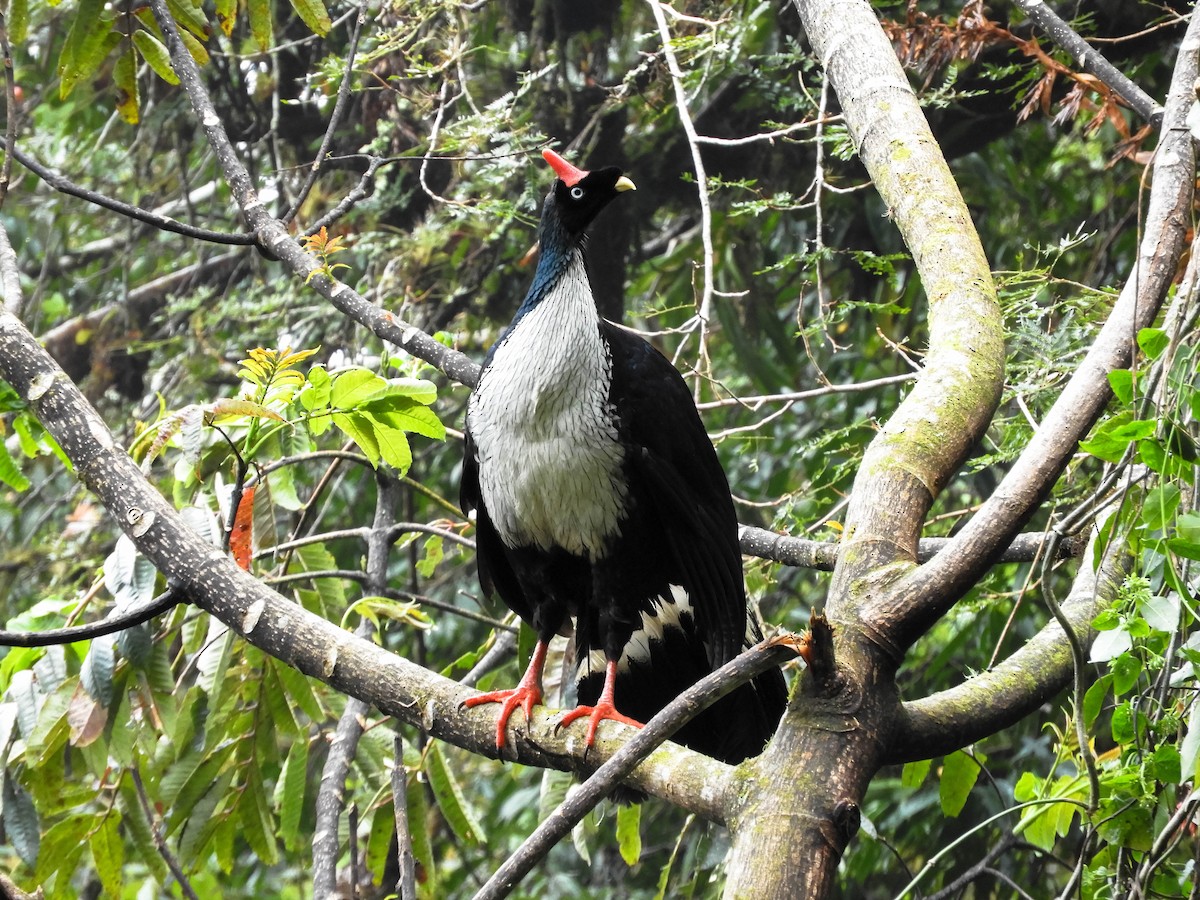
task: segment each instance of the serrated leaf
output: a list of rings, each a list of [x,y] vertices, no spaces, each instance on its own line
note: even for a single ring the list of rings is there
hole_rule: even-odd
[[[240,835],[249,845],[261,862],[270,865],[278,861],[278,849],[275,837],[275,820],[266,798],[262,775],[255,766],[251,766],[246,772],[245,780],[238,804],[238,819],[242,826]]]
[[[413,404],[408,398],[395,398],[386,396],[381,398],[375,398],[361,405],[357,410],[370,416],[386,426],[400,430],[419,434],[437,440],[442,440],[445,436],[445,428],[434,412],[427,407]]]
[[[439,742],[433,742],[426,756],[425,770],[429,780],[429,784],[443,817],[460,841],[470,844],[481,844],[485,842],[485,837],[477,816],[466,800],[460,785],[447,763]]]
[[[159,78],[171,85],[176,85],[180,83],[171,63],[168,50],[157,37],[142,29],[136,29],[132,36],[133,43],[151,68]]]
[[[320,36],[325,37],[332,27],[332,23],[324,4],[319,0],[291,0],[292,6],[309,29]]]
[[[309,749],[307,740],[302,738],[294,741],[285,760],[277,784],[275,801],[279,811],[279,835],[289,850],[296,851],[301,845],[300,823],[304,805]]]
[[[370,423],[381,460],[402,474],[407,472],[412,462],[411,448],[405,431],[391,426],[386,422],[370,414],[360,416],[354,414],[356,418]]]
[[[939,797],[943,813],[950,817],[957,817],[962,810],[980,772],[980,765],[963,751],[957,751],[944,758],[939,783]]]
[[[92,834],[88,844],[90,848],[97,875],[99,876],[104,895],[110,897],[120,897],[124,862],[124,842],[119,831],[119,814],[112,809]]]
[[[41,828],[38,815],[31,797],[25,789],[15,781],[10,771],[4,771],[3,776],[3,812],[2,817],[8,841],[17,852],[24,863],[31,868],[36,867],[39,853]]]
[[[620,854],[627,865],[632,867],[639,862],[642,851],[642,844],[640,832],[641,804],[620,805],[617,810],[616,825],[616,835]]]

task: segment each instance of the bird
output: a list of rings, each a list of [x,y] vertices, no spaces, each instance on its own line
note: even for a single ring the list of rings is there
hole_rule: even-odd
[[[500,704],[494,743],[503,750],[509,720],[519,707],[530,722],[534,706],[543,703],[542,671],[554,635],[574,633],[578,707],[562,715],[558,728],[587,718],[586,746],[593,746],[599,723],[605,719],[639,727],[687,688],[762,638],[746,599],[736,516],[727,479],[685,381],[669,360],[643,338],[599,316],[585,258],[587,228],[604,208],[636,185],[616,166],[583,171],[549,148],[542,153],[556,177],[541,209],[538,264],[527,294],[510,323],[488,352],[467,406],[460,503],[476,530],[478,578],[485,594],[496,594],[538,637],[528,667],[515,688],[474,695],[464,705]],[[737,763],[760,753],[783,715],[788,690],[782,672],[774,667],[731,692],[675,733],[674,740],[724,762]]]

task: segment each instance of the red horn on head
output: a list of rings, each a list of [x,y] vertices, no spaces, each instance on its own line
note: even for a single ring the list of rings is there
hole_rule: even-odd
[[[568,186],[573,186],[589,174],[589,173],[576,167],[554,151],[547,148],[541,152],[546,161],[553,169],[559,178]]]

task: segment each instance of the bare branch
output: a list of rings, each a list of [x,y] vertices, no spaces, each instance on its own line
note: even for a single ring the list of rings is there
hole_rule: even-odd
[[[1195,100],[1193,90],[1200,47],[1200,17],[1193,16],[1180,49],[1165,112],[1163,137],[1156,154],[1144,235],[1136,265],[1092,347],[1024,450],[990,498],[952,540],[947,550],[909,575],[896,589],[868,612],[874,626],[889,631],[902,646],[912,642],[952,606],[989,566],[992,558],[1023,525],[1046,496],[1111,397],[1107,373],[1131,365],[1137,332],[1154,320],[1177,271],[1190,222],[1195,166],[1194,141],[1184,121]]]
[[[903,705],[905,715],[887,761],[893,763],[925,759],[950,752],[1005,729],[1038,708],[1070,683],[1074,669],[1072,652],[1059,620],[1048,624],[1015,653],[994,668],[973,677],[955,687]],[[1079,641],[1090,644],[1090,625],[1096,614],[1113,600],[1130,562],[1124,548],[1110,550],[1103,558],[1099,572],[1092,567],[1095,536],[1085,552],[1069,595],[1059,606]]]
[[[1145,121],[1157,127],[1161,124],[1164,113],[1163,107],[1115,67],[1098,51],[1092,47],[1042,0],[1016,0],[1016,5],[1058,46],[1069,53],[1084,70],[1099,79],[1123,100]]]

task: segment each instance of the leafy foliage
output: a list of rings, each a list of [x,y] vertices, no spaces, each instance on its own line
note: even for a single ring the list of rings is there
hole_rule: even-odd
[[[592,250],[606,313],[644,329],[692,378],[747,523],[832,540],[863,449],[896,404],[925,344],[924,299],[910,260],[869,190],[792,15],[768,4],[683,2],[671,28],[697,130],[718,139],[771,138],[703,147],[713,214],[715,309],[703,329],[696,314],[704,255],[695,174],[651,15],[641,4],[485,4],[476,8],[428,0],[383,9],[365,25],[357,58],[347,65],[348,23],[319,0],[171,1],[169,7],[255,177],[264,203],[293,218],[322,267],[442,341],[481,357],[523,294],[543,178],[525,157],[546,142],[569,143],[582,164],[620,162],[642,190],[607,214]],[[259,253],[129,224],[105,209],[56,195],[17,165],[4,214],[29,294],[24,314],[196,530],[303,606],[350,627],[367,618],[387,648],[462,678],[485,655],[494,622],[473,578],[468,524],[453,504],[459,451],[452,428],[466,394],[427,366],[355,330]],[[1138,367],[1110,376],[1117,400],[1054,493],[1058,513],[1108,485],[1122,492],[1106,534],[1131,543],[1137,563],[1117,605],[1096,620],[1086,695],[1056,700],[1050,723],[1024,722],[972,748],[876,778],[864,809],[868,825],[843,862],[846,896],[893,897],[919,873],[921,891],[933,896],[998,846],[990,865],[1017,884],[1063,885],[1080,858],[1085,897],[1119,896],[1133,881],[1171,897],[1194,891],[1190,839],[1200,744],[1194,563],[1200,560],[1200,522],[1194,510],[1197,394],[1194,326],[1183,321],[1142,332]],[[178,895],[172,860],[200,896],[302,896],[308,890],[316,788],[345,699],[245,644],[204,615],[181,607],[152,626],[67,647],[9,650],[0,663],[3,867],[52,897]],[[1014,44],[1013,29],[979,23],[980,7],[905,10],[879,3],[976,218],[1000,285],[1011,358],[1002,411],[965,473],[943,493],[928,533],[948,534],[991,492],[1073,370],[1133,264],[1142,148],[1133,122],[1102,89],[1090,94],[1058,55]],[[25,100],[19,147],[86,189],[230,235],[242,231],[148,7],[123,12],[91,0],[48,5],[8,0],[5,19]],[[371,714],[346,793],[360,812],[356,858],[342,832],[340,867],[380,884],[399,800],[408,814],[424,897],[462,896],[514,848],[569,786],[568,777],[504,766],[411,735],[402,760],[393,760],[389,728]],[[94,507],[31,412],[0,384],[0,608],[9,630],[35,631],[138,606],[164,587],[152,568]],[[725,834],[656,803],[600,810],[521,889],[536,897],[710,897],[722,881]],[[1071,567],[1001,566],[913,649],[899,678],[909,695],[934,693],[1005,655],[1048,621],[1037,590],[1063,592]],[[826,591],[826,575],[758,561],[747,580],[768,621],[796,629]],[[383,585],[367,582],[363,536],[385,478],[402,478],[406,490]],[[1164,24],[1125,59],[1151,93],[1161,96],[1178,33]],[[344,77],[353,90],[314,188],[300,195]],[[379,165],[355,206],[327,229],[321,219],[355,189],[368,157]],[[978,879],[974,897],[1009,895]],[[392,766],[403,769],[399,799],[391,793]],[[1123,28],[1141,34],[1147,12]]]

